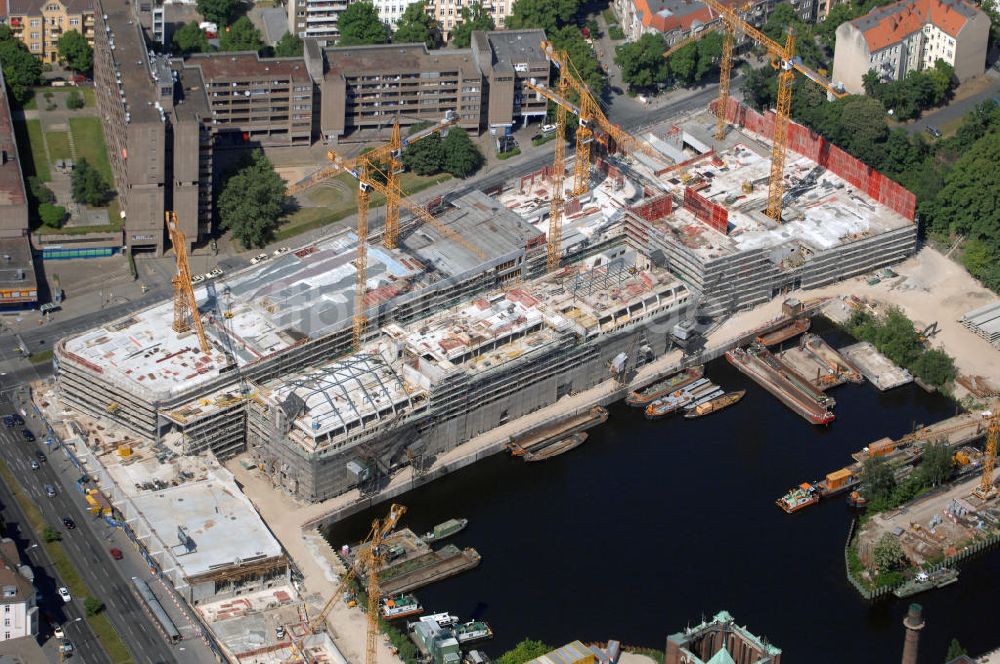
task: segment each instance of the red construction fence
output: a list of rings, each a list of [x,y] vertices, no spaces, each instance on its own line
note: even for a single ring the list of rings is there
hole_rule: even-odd
[[[728,210],[723,206],[713,203],[689,187],[685,187],[684,196],[684,207],[691,211],[699,220],[724,234],[728,234]]]
[[[790,122],[788,130],[788,148],[808,158],[839,176],[880,203],[904,216],[912,222],[915,218],[916,199],[913,193],[834,145],[820,135],[797,123]],[[727,121],[769,138],[773,137],[774,114],[768,110],[763,116],[730,97],[726,114]]]
[[[655,221],[663,219],[672,212],[673,200],[669,193],[664,193],[654,198],[643,201],[642,203],[631,208],[632,212],[638,216],[648,221]]]

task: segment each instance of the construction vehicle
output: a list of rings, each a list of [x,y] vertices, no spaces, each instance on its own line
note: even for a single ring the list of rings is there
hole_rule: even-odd
[[[292,639],[294,661],[314,664],[307,658],[304,648],[304,641],[308,635],[318,633],[325,624],[328,616],[338,599],[342,599],[351,607],[351,602],[355,602],[354,595],[349,589],[352,581],[364,571],[367,575],[367,626],[365,664],[377,664],[377,638],[379,627],[379,606],[381,599],[380,582],[378,576],[385,562],[384,539],[396,526],[406,510],[405,506],[393,504],[385,518],[381,520],[374,520],[368,535],[359,547],[354,564],[350,566],[342,577],[340,585],[327,601],[319,613],[308,621],[305,635],[298,639]],[[291,629],[286,629],[286,633],[292,633]]]
[[[174,288],[174,307],[173,330],[179,334],[190,331],[192,322],[198,336],[200,348],[203,353],[209,353],[210,347],[202,323],[192,283],[192,277],[188,261],[186,237],[178,225],[176,213],[168,210],[165,214],[165,220],[170,239],[175,253],[177,272],[172,281]]]
[[[996,400],[993,404],[987,432],[981,479],[980,485],[973,491],[973,495],[982,500],[987,500],[996,496],[997,492],[993,482],[993,472],[995,466],[998,442],[1000,438],[1000,400]]]

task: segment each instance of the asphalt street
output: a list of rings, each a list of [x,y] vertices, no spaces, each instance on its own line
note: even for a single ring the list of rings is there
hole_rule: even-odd
[[[47,450],[45,428],[27,409],[26,426],[34,432],[38,441],[30,443],[23,440],[19,428],[0,427],[0,453],[32,501],[39,507],[47,523],[61,532],[63,545],[88,587],[104,604],[108,618],[129,649],[135,662],[142,664],[168,664],[176,661],[171,649],[156,630],[128,586],[132,574],[124,574],[110,554],[110,538],[114,532],[105,522],[83,509],[83,498],[74,481],[81,475],[60,450]],[[75,637],[79,637],[81,652],[86,644],[97,644],[83,621],[76,623],[75,618],[83,616],[82,597],[74,597],[65,608],[66,617],[74,622],[67,623],[67,637],[77,645]],[[15,412],[14,405],[5,394],[0,401],[0,414],[6,415]],[[40,450],[49,458],[35,471],[30,464]],[[52,588],[46,597],[49,606],[61,601]],[[105,662],[109,659],[103,653],[92,658],[81,658],[88,662]],[[76,522],[76,528],[67,530],[62,521],[65,516]],[[49,498],[45,493],[44,484],[55,486],[56,496]],[[19,412],[23,407],[18,391],[14,396]],[[39,547],[28,552],[39,552]]]

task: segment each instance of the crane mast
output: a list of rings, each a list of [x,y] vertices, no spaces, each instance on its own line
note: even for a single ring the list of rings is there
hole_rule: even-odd
[[[200,316],[194,291],[188,259],[186,237],[178,225],[176,213],[168,210],[165,214],[165,220],[169,236],[175,252],[177,271],[172,281],[174,288],[174,315],[172,329],[179,334],[190,331],[192,322],[198,337],[201,351],[207,354],[210,350],[210,346],[206,337]]]
[[[547,240],[547,271],[551,272],[559,268],[561,254],[561,226],[564,207],[565,140],[564,134],[567,117],[566,109],[561,105],[557,105],[556,112],[556,125],[555,154],[552,179],[553,190],[550,202],[550,216]],[[559,86],[561,92],[565,93],[567,88],[565,68],[561,68]],[[581,155],[577,152],[576,163],[581,163]]]
[[[982,472],[981,483],[973,492],[975,496],[983,500],[987,500],[996,496],[996,489],[993,485],[993,477],[996,459],[998,443],[1000,439],[1000,401],[994,401],[987,433]]]

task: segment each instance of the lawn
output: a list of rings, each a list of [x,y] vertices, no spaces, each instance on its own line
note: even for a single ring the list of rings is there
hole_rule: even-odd
[[[77,151],[78,158],[84,158],[98,169],[108,185],[114,187],[114,182],[103,131],[99,118],[93,117],[84,117],[82,118],[69,118],[69,124]]]
[[[45,153],[45,145],[40,120],[28,120],[27,122],[14,122],[15,134],[18,145],[22,168],[25,177],[36,176],[47,183],[51,178],[49,166]]]
[[[60,542],[44,542],[41,534],[46,525],[44,518],[37,506],[24,494],[5,462],[0,459],[0,477],[11,492],[24,514],[37,539],[44,547],[58,573],[59,577],[79,600],[89,596],[95,597],[82,579],[76,567],[66,550]],[[134,661],[125,645],[114,629],[104,612],[85,618],[114,664],[122,664]]]
[[[618,23],[618,19],[613,8],[609,7],[602,11],[602,14],[608,26],[614,25]]]
[[[96,106],[96,102],[95,89],[92,87],[81,87],[76,89],[80,91],[85,102],[85,108],[94,107]]]
[[[48,148],[49,159],[50,163],[55,163],[58,159],[67,160],[72,158],[70,149],[68,132],[49,132],[45,134],[45,138]]]

